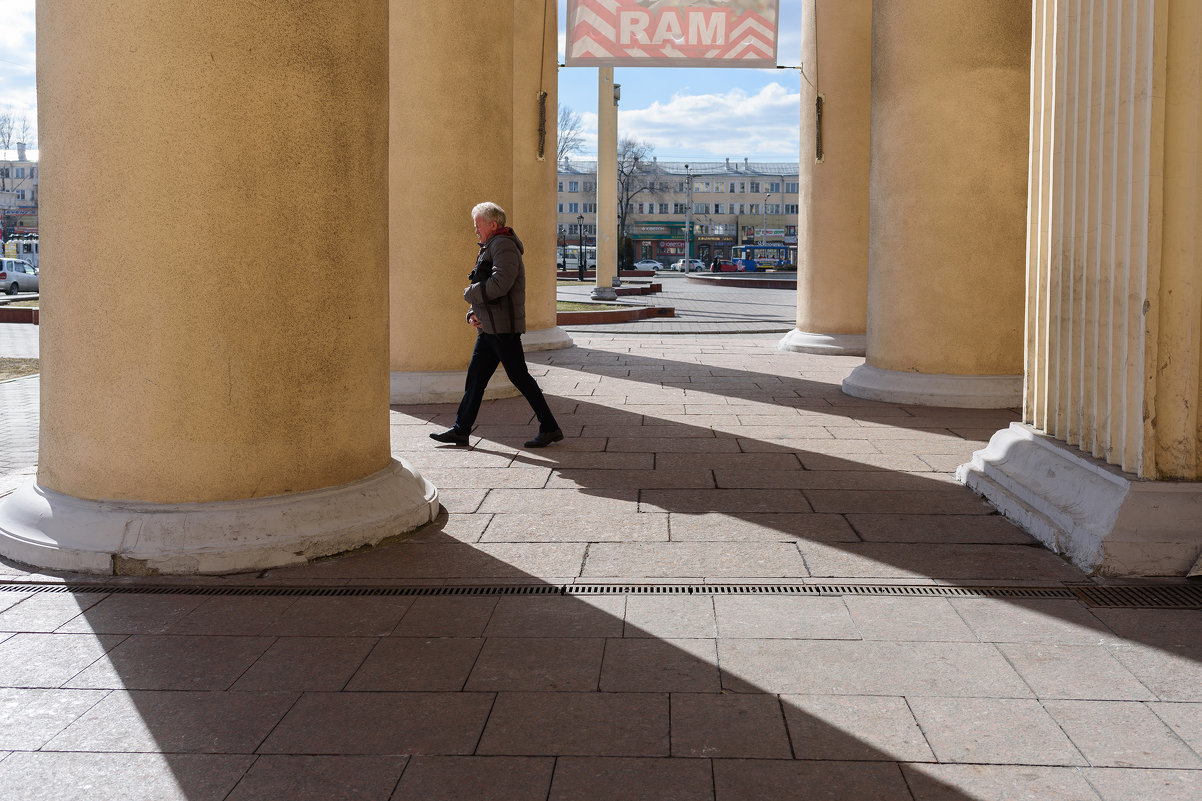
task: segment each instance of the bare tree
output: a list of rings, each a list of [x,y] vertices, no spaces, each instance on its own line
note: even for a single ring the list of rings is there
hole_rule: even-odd
[[[12,149],[16,143],[29,144],[31,132],[28,117],[23,114],[17,116],[10,107],[0,112],[0,150],[5,151]],[[7,181],[11,167],[6,163],[4,167],[0,169],[0,191],[5,191],[9,188]]]
[[[654,178],[654,169],[652,159],[654,148],[649,144],[626,136],[618,141],[617,163],[618,175],[618,242],[625,242],[627,238],[627,217],[633,207],[633,199],[645,193],[651,198],[658,195]],[[629,263],[629,257],[622,260]]]
[[[557,159],[558,163],[562,163],[565,156],[578,152],[583,149],[583,140],[581,115],[566,106],[560,106],[558,117]]]

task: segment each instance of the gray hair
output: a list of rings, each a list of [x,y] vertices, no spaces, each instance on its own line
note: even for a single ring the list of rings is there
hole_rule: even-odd
[[[477,217],[482,217],[486,220],[491,221],[502,227],[506,226],[506,213],[500,206],[492,202],[482,202],[473,207],[471,214],[473,219]]]

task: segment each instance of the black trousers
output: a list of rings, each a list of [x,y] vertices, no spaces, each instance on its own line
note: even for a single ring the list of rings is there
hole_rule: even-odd
[[[470,432],[477,416],[488,383],[499,364],[503,366],[510,381],[522,394],[530,405],[538,420],[540,432],[553,431],[559,427],[536,381],[528,371],[519,334],[491,334],[479,331],[474,349],[467,371],[465,386],[465,392],[457,411],[455,429],[464,432]]]

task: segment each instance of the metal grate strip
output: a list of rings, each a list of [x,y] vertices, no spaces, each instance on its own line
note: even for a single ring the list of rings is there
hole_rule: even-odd
[[[725,583],[721,584],[623,583],[457,585],[327,586],[180,585],[85,582],[77,583],[15,582],[0,583],[0,592],[47,593],[161,594],[178,595],[347,597],[410,596],[530,596],[559,595],[582,596],[601,595],[783,595],[939,597],[1045,599],[1077,600],[1091,607],[1182,609],[1202,609],[1202,585],[1105,586],[1073,585],[1062,587],[1030,586],[989,586],[973,587],[921,584],[785,583]]]
[[[1189,585],[1163,585],[1141,586],[1125,585],[1113,586],[1073,585],[1071,589],[1079,600],[1091,607],[1156,608],[1165,609],[1202,609],[1202,585],[1191,584]]]

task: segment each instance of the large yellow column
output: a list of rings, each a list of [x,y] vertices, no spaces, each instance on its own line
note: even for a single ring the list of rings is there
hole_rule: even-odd
[[[476,331],[465,323],[466,306],[461,296],[478,251],[469,210],[488,199],[502,206],[525,248],[528,332],[522,339],[527,350],[571,346],[567,333],[555,327],[555,230],[556,10],[552,0],[391,0],[390,41],[390,218],[391,400],[395,403],[459,401]],[[518,394],[499,370],[486,397]],[[546,138],[539,154],[540,91],[545,91]]]
[[[837,355],[864,355],[866,343],[868,256],[872,0],[804,0],[802,18],[802,92],[800,141],[799,254],[796,328],[780,340],[780,350]]]
[[[1191,0],[1115,0],[1088,4],[1066,0],[1036,0],[1034,17],[1029,231],[1024,419],[999,432],[957,475],[1035,536],[1086,570],[1102,574],[1177,575],[1202,572],[1202,293],[1202,246],[1197,232],[1202,203],[1202,73],[1197,56],[1202,48],[1202,6]]]
[[[387,3],[370,0],[348,15],[342,0],[311,0],[301,9],[290,0],[209,0],[205,3],[128,0],[118,4],[49,0],[37,4],[43,247],[41,426],[38,480],[11,496],[0,511],[0,552],[20,561],[57,568],[106,572],[228,572],[285,564],[370,543],[428,522],[438,508],[433,486],[390,456],[387,403]]]
[[[855,396],[895,402],[945,406],[992,407],[1017,406],[1021,400],[1023,344],[1022,334],[1031,12],[1030,0],[876,0],[873,5],[873,36],[867,358],[844,382],[844,391]]]

